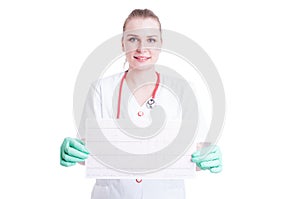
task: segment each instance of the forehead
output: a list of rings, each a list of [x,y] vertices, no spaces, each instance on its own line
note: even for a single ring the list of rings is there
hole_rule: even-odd
[[[124,35],[133,34],[141,36],[155,35],[159,36],[160,32],[159,25],[158,21],[152,18],[131,18],[126,24]]]

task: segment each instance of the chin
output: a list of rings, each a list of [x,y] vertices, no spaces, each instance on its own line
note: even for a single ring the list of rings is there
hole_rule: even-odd
[[[141,64],[139,63],[140,64],[135,64],[131,65],[130,69],[139,70],[146,70],[151,68],[154,67],[154,63],[145,63]]]

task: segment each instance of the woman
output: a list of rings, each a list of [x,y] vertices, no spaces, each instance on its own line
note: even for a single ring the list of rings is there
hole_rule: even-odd
[[[126,59],[129,64],[129,69],[125,72],[102,79],[93,84],[84,109],[84,114],[94,114],[97,119],[101,119],[122,118],[129,117],[134,120],[151,120],[150,111],[149,107],[156,99],[165,110],[167,117],[178,117],[178,110],[169,104],[172,103],[171,96],[160,86],[160,82],[172,80],[160,75],[155,69],[155,63],[157,62],[162,44],[161,24],[158,17],[151,11],[147,9],[142,10],[137,9],[132,11],[126,20],[123,27],[122,49],[126,54]],[[113,199],[154,198],[158,199],[163,198],[181,199],[185,198],[185,190],[183,180],[149,180],[145,179],[141,180],[123,179],[107,179],[103,180],[97,180],[93,190],[92,197],[94,199],[109,198]],[[87,158],[89,153],[82,141],[74,138],[65,138],[61,148],[61,165],[66,166],[70,166],[74,165],[78,162],[82,162]],[[209,169],[213,174],[222,171],[221,156],[219,149],[215,146],[213,150],[204,158],[200,158],[199,150],[192,154],[192,161],[196,163],[202,170]],[[119,98],[117,113],[111,111],[113,91],[118,85],[120,88],[120,95],[125,92],[132,93],[133,96],[128,107],[130,115],[126,115],[126,112],[122,110],[123,105]],[[83,121],[78,131],[83,131],[84,127]]]

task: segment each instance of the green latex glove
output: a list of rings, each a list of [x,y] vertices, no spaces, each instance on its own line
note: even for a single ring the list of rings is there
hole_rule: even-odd
[[[61,146],[60,151],[60,164],[67,167],[75,165],[78,162],[83,162],[87,158],[89,153],[87,149],[84,145],[84,142],[79,139],[73,138],[65,138]]]
[[[200,150],[197,151],[192,154],[192,162],[195,162],[197,166],[203,170],[207,170],[206,169],[210,170],[211,173],[218,173],[222,171],[222,156],[219,147],[215,145],[210,146],[206,147],[205,147]]]

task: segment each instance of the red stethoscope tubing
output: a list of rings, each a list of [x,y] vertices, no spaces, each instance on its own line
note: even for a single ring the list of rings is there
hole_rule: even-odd
[[[122,93],[123,83],[126,77],[128,70],[126,71],[125,72],[121,80],[120,85],[118,99],[117,115],[117,119],[119,119],[120,115],[121,103],[121,97]],[[156,71],[157,79],[156,84],[152,94],[152,99],[155,99],[155,96],[159,86],[160,82],[160,74],[157,72]]]

